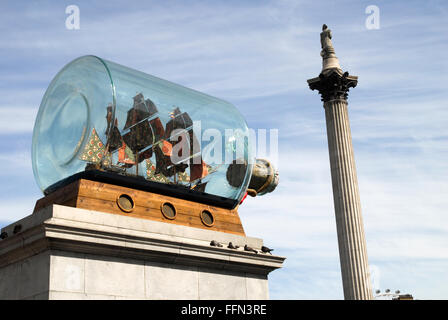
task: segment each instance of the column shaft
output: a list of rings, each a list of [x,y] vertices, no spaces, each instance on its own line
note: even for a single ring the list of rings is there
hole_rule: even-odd
[[[335,99],[324,102],[326,118],[327,132],[331,171],[339,250],[344,293],[345,299],[372,299],[365,238],[362,218],[356,170],[347,107],[347,101],[343,99]]]

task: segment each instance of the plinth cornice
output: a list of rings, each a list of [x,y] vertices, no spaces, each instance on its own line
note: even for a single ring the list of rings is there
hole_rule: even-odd
[[[57,205],[51,205],[17,222],[2,229],[2,231],[12,235],[0,241],[0,268],[46,250],[55,250],[93,254],[103,256],[111,256],[128,259],[163,262],[175,264],[213,267],[225,270],[244,272],[266,275],[270,272],[281,267],[285,258],[280,256],[261,253],[256,254],[242,249],[245,244],[258,248],[263,244],[261,239],[229,234],[221,232],[200,229],[154,221],[116,215],[88,210]],[[210,246],[211,239],[226,245],[230,241],[239,246],[240,250],[230,249],[225,246],[221,247]],[[12,231],[16,225],[21,225],[21,231],[13,235]]]

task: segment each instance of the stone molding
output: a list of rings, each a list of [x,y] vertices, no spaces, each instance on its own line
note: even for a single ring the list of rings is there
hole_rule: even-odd
[[[47,250],[56,250],[110,256],[120,258],[135,259],[184,265],[204,266],[217,269],[265,275],[274,270],[281,267],[285,257],[261,253],[257,254],[241,250],[244,244],[259,249],[263,243],[261,239],[241,236],[141,219],[57,205],[51,205],[1,230],[11,235],[0,241],[0,268]],[[237,250],[225,248],[230,241],[241,247]],[[210,246],[211,239],[222,243],[224,247],[216,247]],[[21,231],[13,235],[13,230],[17,225],[21,225]]]

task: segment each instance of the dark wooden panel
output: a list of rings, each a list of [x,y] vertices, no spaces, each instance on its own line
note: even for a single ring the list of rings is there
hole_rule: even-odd
[[[35,212],[49,205],[54,204],[66,205],[71,206],[70,204],[76,203],[76,198],[79,190],[80,180],[78,180],[60,189],[59,189],[52,193],[38,200],[35,205],[33,212]]]

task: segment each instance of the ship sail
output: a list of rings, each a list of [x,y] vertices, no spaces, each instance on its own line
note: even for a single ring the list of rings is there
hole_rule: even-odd
[[[136,163],[134,155],[132,152],[132,150],[123,142],[121,147],[118,150],[118,162],[126,164],[130,164],[135,165]]]
[[[87,143],[84,148],[82,153],[80,154],[79,159],[94,164],[98,164],[102,163],[108,165],[111,163],[110,155],[106,152],[106,148],[101,140],[98,135],[95,128],[93,128]]]

